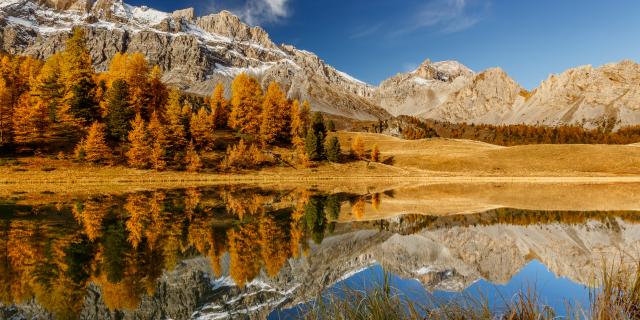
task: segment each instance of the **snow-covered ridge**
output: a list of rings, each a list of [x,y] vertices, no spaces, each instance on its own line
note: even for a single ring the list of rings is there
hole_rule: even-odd
[[[272,44],[267,45],[245,39],[238,39],[231,36],[214,33],[203,29],[199,24],[198,19],[181,18],[175,14],[153,9],[146,6],[133,6],[118,0],[95,1],[88,12],[83,12],[79,10],[59,10],[37,3],[32,0],[0,0],[0,10],[4,11],[7,16],[5,21],[10,25],[18,26],[35,31],[39,34],[52,34],[70,31],[75,26],[86,26],[101,29],[126,31],[131,33],[148,32],[153,32],[174,37],[187,35],[196,37],[201,44],[217,51],[224,51],[244,60],[252,60],[247,67],[227,66],[217,63],[215,72],[219,74],[232,75],[242,72],[248,72],[254,74],[261,74],[275,65],[274,61],[257,61],[232,47],[239,45],[274,56],[291,65],[296,69],[303,69],[293,57],[286,53],[279,47]],[[359,86],[368,87],[369,85],[344,72],[330,68],[344,81]],[[312,52],[291,48],[303,56],[318,59]],[[229,22],[224,17],[233,15],[227,11],[223,11],[218,14],[224,22]],[[248,27],[241,24],[240,28]]]

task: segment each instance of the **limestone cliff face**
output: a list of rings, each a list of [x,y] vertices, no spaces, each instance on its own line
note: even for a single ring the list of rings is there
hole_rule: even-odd
[[[450,93],[447,97],[446,101],[435,110],[425,112],[420,115],[421,117],[453,122],[482,123],[499,124],[503,122],[505,117],[511,114],[515,104],[522,100],[521,93],[526,92],[502,70],[498,68],[493,68],[482,72],[476,75],[468,81],[457,91]]]
[[[631,61],[623,61],[618,63],[609,64],[596,68],[585,66],[568,70],[558,75],[552,75],[537,88],[531,94],[527,99],[516,105],[508,121],[512,123],[521,122],[530,123],[534,122],[547,125],[554,125],[567,123],[581,125],[588,127],[616,127],[640,124],[640,65]]]
[[[40,58],[45,58],[64,48],[65,41],[74,27],[84,28],[87,36],[87,43],[97,71],[105,71],[111,59],[117,52],[139,52],[144,54],[152,64],[158,64],[165,72],[164,81],[192,93],[208,96],[219,81],[228,85],[238,73],[245,72],[257,77],[265,88],[272,80],[284,86],[290,98],[307,99],[315,110],[346,117],[364,120],[386,119],[391,115],[368,99],[374,88],[332,68],[314,54],[288,46],[274,44],[263,29],[246,25],[237,17],[226,11],[196,18],[193,9],[178,10],[172,13],[161,12],[147,7],[135,7],[118,0],[2,0],[0,4],[0,48],[8,53],[30,55]]]
[[[400,74],[386,80],[374,91],[373,100],[395,116],[404,115],[416,116],[436,111],[447,99],[449,94],[460,90],[474,74],[470,69],[455,61],[432,62],[427,59],[420,67],[410,73]]]
[[[481,124],[521,124],[557,126],[558,125],[577,125],[589,128],[618,128],[624,126],[640,124],[640,65],[630,60],[598,67],[584,66],[568,70],[558,75],[552,75],[531,93],[522,88],[502,70],[498,68],[489,69],[477,74],[469,72],[456,72],[445,79],[434,77],[432,72],[422,76],[416,71],[397,75],[383,82],[374,95],[375,101],[394,115],[407,115],[456,123],[463,122]],[[456,70],[465,70],[461,66]]]

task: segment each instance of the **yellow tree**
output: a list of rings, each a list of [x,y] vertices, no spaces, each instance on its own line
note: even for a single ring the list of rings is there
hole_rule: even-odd
[[[260,137],[263,144],[274,144],[279,139],[285,138],[289,132],[289,121],[290,117],[288,113],[288,102],[284,94],[276,82],[271,82],[264,97],[262,108],[262,122],[260,128]]]
[[[126,154],[130,166],[143,169],[148,167],[150,163],[151,148],[149,144],[147,131],[146,128],[145,123],[140,114],[137,114],[135,119],[131,122],[132,128],[128,135],[128,140],[130,144],[130,147]]]
[[[10,135],[11,133],[13,109],[13,104],[11,100],[11,93],[10,89],[6,83],[5,80],[0,77],[0,145],[7,144],[11,140]]]
[[[229,119],[229,124],[231,128],[235,129],[244,134],[257,134],[260,129],[262,101],[262,90],[259,83],[256,79],[241,72],[234,80],[232,84],[232,110]]]
[[[14,110],[15,113],[12,118],[13,122],[13,138],[14,142],[21,144],[33,143],[37,134],[31,122],[32,118],[32,110],[33,112],[31,97],[27,94],[23,94],[20,98]]]
[[[302,105],[300,109],[300,119],[301,123],[302,137],[305,137],[309,128],[311,121],[311,110],[309,102],[305,100]]]
[[[175,90],[172,90],[169,95],[166,113],[167,129],[167,135],[169,139],[169,144],[168,151],[175,153],[184,148],[186,144],[186,133],[181,102],[181,97],[179,92]]]
[[[364,159],[365,155],[365,149],[364,142],[361,136],[357,135],[352,142],[351,149],[352,152],[355,157],[360,160]]]
[[[380,153],[379,148],[377,144],[375,144],[372,149],[371,152],[371,161],[374,162],[378,162],[380,157]]]
[[[193,113],[190,119],[190,128],[191,136],[194,141],[196,147],[200,149],[211,150],[213,147],[214,140],[215,120],[215,116],[202,107],[197,113]]]
[[[229,116],[230,112],[229,103],[224,96],[224,86],[222,83],[218,83],[216,87],[210,100],[211,109],[215,119],[215,124],[216,128],[224,128],[228,126]]]
[[[187,148],[185,156],[185,162],[186,168],[188,172],[197,172],[201,170],[203,166],[201,159],[199,155],[194,146],[193,142],[190,142]]]
[[[247,282],[251,281],[257,276],[260,270],[260,248],[257,243],[257,239],[259,239],[259,233],[258,228],[255,224],[249,223],[240,225],[236,228],[232,229],[228,232],[229,251],[230,259],[230,275],[238,287],[243,288]]]
[[[168,93],[167,89],[165,85],[162,81],[162,72],[159,66],[155,65],[151,72],[148,87],[148,111],[150,114],[157,113],[159,117],[163,118],[165,110],[164,109],[167,102],[168,97]]]
[[[151,98],[150,91],[150,82],[151,78],[149,65],[144,56],[140,53],[126,54],[128,53],[116,53],[111,62],[107,74],[108,84],[109,86],[118,79],[126,81],[129,86],[130,96],[130,103],[137,113],[148,116],[152,113],[150,103]],[[161,73],[159,67],[154,77],[161,77]]]
[[[161,123],[160,118],[157,111],[152,113],[148,128],[149,133],[152,139],[152,148],[151,155],[150,159],[152,168],[156,170],[160,171],[165,169],[167,165],[167,156],[166,147],[168,144],[168,140],[166,136],[166,131],[165,126]]]
[[[127,66],[127,76],[126,80],[130,86],[130,91],[131,103],[137,113],[145,114],[147,117],[151,114],[148,112],[148,83],[150,76],[150,70],[147,62],[144,56],[140,53],[136,53],[129,55]]]
[[[94,122],[91,126],[88,132],[87,138],[84,142],[82,147],[84,151],[84,159],[87,161],[97,163],[106,161],[110,159],[112,155],[111,149],[107,146],[106,142],[105,133],[105,126],[98,122]]]

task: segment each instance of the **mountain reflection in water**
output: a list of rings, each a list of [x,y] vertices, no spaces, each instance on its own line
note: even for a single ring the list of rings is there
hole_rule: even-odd
[[[365,221],[369,210],[379,210],[385,200],[394,198],[394,192],[361,195],[345,193],[331,194],[303,189],[268,189],[245,186],[227,186],[89,197],[47,204],[28,204],[18,198],[0,200],[0,318],[18,314],[24,317],[85,318],[170,318],[174,319],[239,317],[264,318],[276,309],[285,310],[281,315],[293,315],[290,311],[332,286],[383,268],[402,284],[407,278],[424,291],[415,297],[431,292],[444,296],[485,285],[513,287],[517,279],[535,284],[538,275],[553,288],[554,301],[560,296],[583,303],[586,285],[593,283],[604,257],[638,258],[640,238],[640,213],[631,211],[615,212],[562,212],[498,209],[475,214],[437,216],[410,214],[382,220]],[[525,272],[533,267],[548,272]]]

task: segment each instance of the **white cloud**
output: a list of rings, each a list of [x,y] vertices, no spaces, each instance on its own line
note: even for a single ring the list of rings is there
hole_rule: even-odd
[[[240,17],[245,22],[252,25],[259,25],[265,23],[277,22],[290,16],[291,12],[289,5],[290,0],[255,0],[233,1],[233,5],[229,4],[229,1],[222,0],[218,1],[213,1],[208,7],[209,11],[215,12],[223,9],[227,9]],[[239,1],[241,4],[237,5]]]
[[[482,20],[488,11],[491,4],[489,0],[434,0],[429,2],[417,10],[413,17],[409,20],[411,24],[397,30],[396,34],[401,34],[410,32],[425,28],[432,28],[444,33],[452,33],[461,31],[470,28]]]

